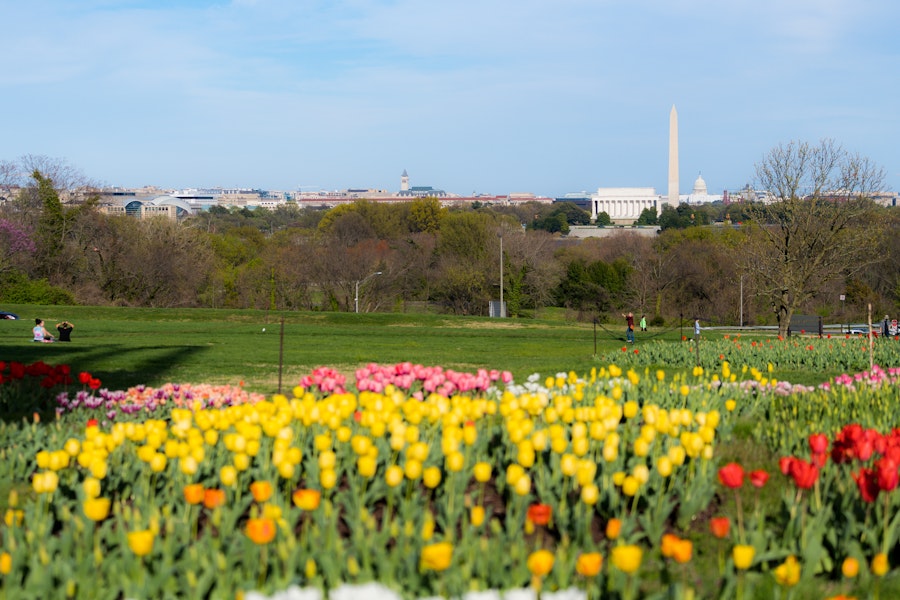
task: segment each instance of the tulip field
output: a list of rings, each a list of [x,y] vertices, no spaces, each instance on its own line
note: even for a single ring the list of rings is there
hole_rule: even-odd
[[[722,335],[702,343],[700,360],[687,342],[656,342],[599,355],[589,372],[539,373],[518,381],[509,372],[485,368],[469,372],[407,362],[361,365],[352,373],[321,366],[290,384],[288,394],[261,395],[235,386],[193,382],[110,390],[88,371],[75,372],[64,364],[0,362],[0,412],[25,404],[51,408],[27,418],[0,423],[0,507],[0,598],[231,598],[275,596],[289,590],[315,590],[323,599],[342,586],[377,583],[398,598],[475,597],[525,591],[535,597],[564,593],[574,598],[900,598],[900,340],[878,340],[871,355],[867,340],[843,337],[748,340]],[[847,369],[844,374],[801,385],[779,381],[779,370],[824,370],[823,364]]]

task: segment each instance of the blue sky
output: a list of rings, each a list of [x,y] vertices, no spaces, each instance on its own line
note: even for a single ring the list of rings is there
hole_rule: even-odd
[[[827,137],[885,167],[887,188],[900,191],[900,4],[894,0],[478,0],[234,0],[230,2],[155,0],[31,0],[2,3],[0,47],[0,161],[34,153],[63,159],[102,184],[132,187],[251,187],[286,190],[361,187],[397,190],[405,168],[413,185],[429,185],[459,194],[527,192],[550,196],[602,187],[641,186],[667,192],[668,111],[675,104],[679,115],[681,193],[687,193],[699,173],[713,194],[752,182],[755,163],[773,146],[793,140],[816,142]]]

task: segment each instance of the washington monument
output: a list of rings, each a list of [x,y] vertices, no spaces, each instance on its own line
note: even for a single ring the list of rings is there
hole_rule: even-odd
[[[670,112],[669,125],[669,153],[668,176],[668,190],[667,203],[674,208],[678,206],[679,202],[679,170],[678,147],[678,129],[677,112],[674,104]]]

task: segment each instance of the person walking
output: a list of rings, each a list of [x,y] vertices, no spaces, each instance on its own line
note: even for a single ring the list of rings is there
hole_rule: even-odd
[[[634,317],[632,312],[627,312],[629,313],[621,315],[626,319],[627,328],[626,333],[626,340],[630,343],[634,343]]]
[[[642,315],[640,321],[640,328],[642,332],[646,332],[647,330],[647,323],[645,315]]]

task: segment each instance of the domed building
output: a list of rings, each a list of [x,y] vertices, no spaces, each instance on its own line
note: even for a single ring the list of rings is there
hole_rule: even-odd
[[[705,181],[699,173],[698,176],[693,185],[692,192],[688,195],[680,197],[680,201],[689,204],[702,204],[720,201],[723,199],[723,195],[710,195]]]

